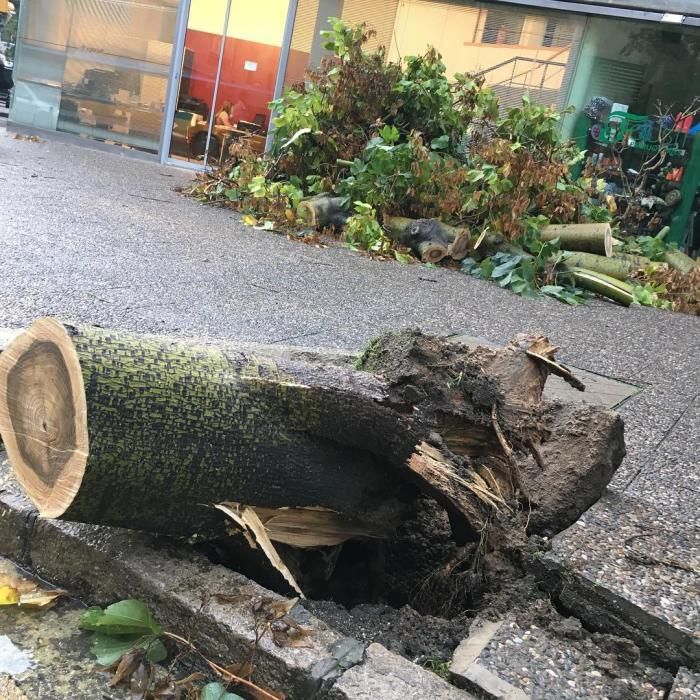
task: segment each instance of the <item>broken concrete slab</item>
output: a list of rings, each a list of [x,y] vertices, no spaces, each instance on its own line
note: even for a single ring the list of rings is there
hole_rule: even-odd
[[[545,554],[541,562],[545,568],[558,574],[559,602],[593,629],[603,631],[614,629],[628,637],[662,663],[671,666],[685,665],[691,667],[700,663],[700,607],[698,603],[697,588],[700,571],[700,530],[697,516],[656,508],[647,501],[641,501],[628,495],[621,498],[611,493],[606,495],[571,527],[553,539],[551,551]]]
[[[497,623],[487,622],[477,625],[455,654],[451,670],[456,677],[488,698],[501,698],[543,700],[576,700],[583,698],[627,697],[658,699],[664,698],[673,677],[661,669],[647,666],[641,662],[638,648],[627,640],[607,635],[587,633],[576,618],[561,618],[546,600],[540,600],[524,611],[518,611],[517,619],[506,619]]]
[[[406,700],[425,700],[429,698],[440,698],[446,700],[467,700],[474,697],[466,692],[456,688],[432,673],[427,673],[422,669],[409,661],[393,654],[376,642],[367,647],[364,663],[354,667],[342,675],[329,692],[327,700]]]
[[[673,685],[669,694],[667,700],[697,700],[700,696],[700,673],[693,672],[686,668],[681,667],[676,675]]]

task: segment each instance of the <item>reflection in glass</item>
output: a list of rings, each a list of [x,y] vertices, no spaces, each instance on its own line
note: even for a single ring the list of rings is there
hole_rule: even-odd
[[[18,49],[15,98],[11,118],[17,122],[48,129],[56,129],[157,152],[159,144],[172,53],[178,0],[164,0],[31,0],[22,11],[26,12]]]
[[[179,88],[178,105],[171,144],[171,155],[196,162],[217,162],[233,142],[245,139],[258,153],[263,151],[270,118],[268,104],[273,97],[289,0],[259,0],[253,4],[243,0],[211,0],[192,0],[184,48],[182,77]],[[229,11],[228,25],[224,28],[227,7]],[[217,78],[219,63],[221,67],[218,83]],[[207,141],[211,123],[211,139]]]

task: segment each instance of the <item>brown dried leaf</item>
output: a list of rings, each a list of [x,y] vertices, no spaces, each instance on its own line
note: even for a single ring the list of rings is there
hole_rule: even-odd
[[[126,652],[116,664],[116,669],[112,678],[109,683],[110,687],[115,687],[120,683],[126,681],[130,681],[131,676],[144,661],[146,656],[145,650],[141,649],[135,649]]]
[[[261,598],[254,607],[254,612],[263,615],[266,620],[273,622],[281,619],[288,615],[295,606],[299,602],[299,598],[289,599],[283,599]]]
[[[272,632],[272,637],[274,642],[278,647],[287,648],[310,648],[312,645],[303,637],[295,637],[288,634],[289,630],[273,629]]]
[[[51,607],[61,597],[67,593],[62,590],[56,589],[51,591],[39,590],[21,595],[19,602],[20,607],[28,609],[39,609]]]
[[[147,660],[143,660],[134,671],[131,675],[130,682],[130,690],[131,700],[144,700],[152,683],[154,675],[154,670],[152,666]]]

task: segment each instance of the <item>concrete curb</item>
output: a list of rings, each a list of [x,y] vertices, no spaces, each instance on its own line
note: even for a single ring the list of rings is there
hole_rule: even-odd
[[[207,656],[228,663],[246,660],[253,646],[255,622],[252,607],[256,599],[281,597],[233,571],[212,564],[186,547],[142,533],[38,518],[30,503],[16,491],[8,472],[4,453],[0,452],[0,554],[32,568],[40,576],[81,596],[87,602],[105,605],[123,598],[139,598],[148,604],[163,627],[189,639]],[[342,636],[298,605],[291,615],[301,624],[313,630],[309,648],[279,648],[266,636],[257,647],[255,681],[282,690],[291,700],[326,697],[329,692],[338,700],[358,700],[366,698],[394,698],[422,700],[427,697],[466,698],[471,697],[433,674],[374,643],[366,653],[363,645],[353,639]],[[242,601],[224,605],[211,596],[216,593],[242,595]],[[396,691],[398,679],[403,679],[400,695]]]

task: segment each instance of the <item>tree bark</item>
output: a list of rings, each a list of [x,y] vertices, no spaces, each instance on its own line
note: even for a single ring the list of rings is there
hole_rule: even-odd
[[[339,229],[343,227],[347,221],[350,215],[342,206],[343,198],[323,193],[309,199],[302,200],[297,207],[297,216],[309,225],[316,229],[321,230],[328,227],[333,227]]]
[[[613,247],[611,226],[603,222],[602,224],[574,224],[550,225],[543,228],[540,234],[541,240],[548,241],[559,238],[561,250],[579,251],[612,257]]]
[[[611,258],[590,253],[578,252],[573,252],[563,260],[563,266],[567,269],[574,269],[576,268],[594,271],[622,281],[627,280],[632,272],[638,268],[629,260],[612,257]]]
[[[210,345],[68,325],[49,318],[39,320],[11,342],[0,356],[0,430],[16,477],[43,516],[184,535],[221,525],[214,505],[226,502],[256,509],[329,509],[342,518],[322,518],[324,534],[354,532],[388,536],[401,518],[403,505],[422,492],[434,496],[446,509],[460,537],[480,541],[489,526],[499,527],[519,513],[528,493],[515,465],[519,456],[537,454],[539,444],[548,439],[542,423],[542,392],[556,349],[543,338],[523,336],[505,348],[469,348],[411,331],[386,334],[369,345],[353,366],[301,352],[255,351],[225,343]],[[297,511],[293,519],[302,529],[319,516]],[[583,475],[600,471],[599,463],[577,465]],[[621,426],[610,426],[604,436],[620,440]],[[596,408],[591,408],[590,429],[600,432]],[[576,506],[585,511],[593,501],[580,502],[572,495]]]

